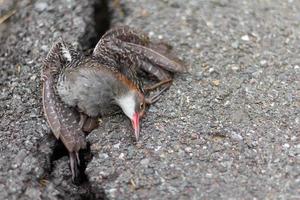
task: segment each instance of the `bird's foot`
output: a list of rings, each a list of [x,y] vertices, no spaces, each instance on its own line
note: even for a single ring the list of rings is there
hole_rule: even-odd
[[[163,89],[162,89],[156,94],[150,97],[145,98],[145,103],[149,105],[154,103],[158,101],[160,98],[163,92],[164,92],[170,87],[163,87]]]
[[[88,117],[85,121],[82,127],[82,131],[86,132],[84,133],[89,133],[95,129],[99,126],[99,122],[97,117]]]
[[[149,92],[152,91],[161,86],[164,85],[164,88],[169,88],[171,86],[172,80],[173,79],[166,79],[168,80],[163,80],[155,84],[150,86],[146,86],[144,89],[145,92]]]

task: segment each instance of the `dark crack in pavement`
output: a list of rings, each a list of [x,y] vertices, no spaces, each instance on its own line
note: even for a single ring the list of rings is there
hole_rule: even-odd
[[[101,29],[96,30],[97,24],[103,22],[103,28],[108,28],[107,19],[103,18],[96,23],[95,18],[99,19],[97,7],[101,6],[101,12],[105,14],[105,1],[96,0],[84,1],[75,0],[63,1],[52,0],[48,1],[33,1],[29,0],[15,1],[6,1],[1,1],[0,13],[4,15],[11,10],[15,10],[14,14],[4,22],[0,24],[1,33],[0,38],[1,47],[0,52],[0,64],[1,68],[0,85],[0,118],[0,147],[1,151],[0,162],[0,199],[99,199],[106,198],[103,189],[99,186],[91,187],[87,180],[79,186],[72,184],[70,177],[70,170],[68,164],[68,157],[63,155],[64,151],[56,151],[56,140],[53,136],[42,113],[41,94],[41,83],[40,74],[43,61],[54,41],[61,37],[79,48],[85,50],[93,47],[98,39]]]

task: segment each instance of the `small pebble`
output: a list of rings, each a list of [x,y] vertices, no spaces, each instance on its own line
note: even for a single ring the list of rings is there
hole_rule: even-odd
[[[183,150],[179,149],[178,151],[178,155],[182,157],[186,154],[185,153]]]
[[[31,82],[32,81],[36,80],[36,77],[38,76],[34,75],[30,77]]]
[[[191,139],[195,140],[196,138],[197,140],[198,136],[196,133],[192,133],[191,135]]]
[[[294,141],[298,138],[296,136],[292,136],[291,139],[291,141]],[[299,146],[300,148],[300,145]]]
[[[220,84],[220,80],[213,80],[212,83],[214,86],[219,86]]]
[[[213,68],[209,68],[208,72],[211,73],[215,72],[215,69]]]
[[[234,133],[232,133],[231,136],[232,139],[238,141],[242,141],[243,139],[243,138],[240,134]]]
[[[186,146],[185,151],[188,153],[192,152],[192,148],[191,147],[187,147]]]
[[[142,17],[148,17],[150,14],[146,9],[142,9],[140,13]]]
[[[150,160],[146,158],[144,159],[143,159],[140,161],[141,165],[145,166],[149,166],[148,165],[150,161]]]
[[[105,159],[109,157],[109,155],[105,153],[101,153],[100,155],[99,153],[99,158]]]
[[[150,31],[149,33],[149,37],[151,37],[155,35],[153,31]]]
[[[119,159],[125,160],[124,159],[124,155],[125,157],[124,153],[122,153],[119,155]]]
[[[159,151],[161,148],[161,146],[159,146],[155,148],[155,151]]]
[[[208,178],[212,178],[213,175],[211,173],[207,173],[206,176]]]
[[[285,149],[287,149],[291,146],[287,143],[283,145],[284,150]]]
[[[245,35],[240,38],[244,41],[249,41],[250,39],[248,35]]]
[[[239,47],[239,43],[240,42],[236,41],[231,44],[232,48],[237,49]]]
[[[46,10],[46,9],[48,6],[49,5],[45,2],[38,2],[36,3],[35,3],[34,7],[37,11],[42,12],[45,10]]]
[[[237,71],[241,68],[237,65],[234,65],[230,68],[234,71]]]
[[[115,148],[119,149],[120,145],[120,142],[114,145],[112,146]]]
[[[265,60],[261,60],[260,63],[262,66],[266,65],[267,61]]]
[[[41,48],[42,51],[47,52],[48,52],[49,49],[47,45],[42,45]]]

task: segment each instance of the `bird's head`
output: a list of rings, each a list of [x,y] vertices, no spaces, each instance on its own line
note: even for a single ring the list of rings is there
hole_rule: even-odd
[[[131,120],[136,140],[138,141],[140,132],[140,119],[144,114],[146,104],[145,103],[145,99],[143,94],[137,90],[130,90],[130,91],[123,95],[117,99],[117,103],[121,108],[127,117]]]

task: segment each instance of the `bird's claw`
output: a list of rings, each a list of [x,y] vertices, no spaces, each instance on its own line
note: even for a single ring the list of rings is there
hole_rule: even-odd
[[[163,92],[164,92],[170,87],[163,87],[163,89],[162,89],[156,94],[150,97],[147,97],[145,100],[146,104],[147,104],[149,105],[154,103],[158,101],[160,98]]]
[[[166,79],[168,80],[163,80],[155,84],[150,86],[146,86],[144,89],[145,92],[149,92],[156,89],[157,88],[163,85],[165,85],[166,88],[169,88],[171,86],[172,80],[173,79]]]

